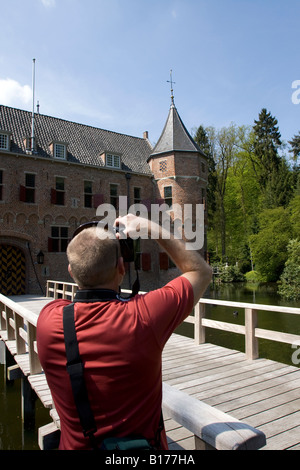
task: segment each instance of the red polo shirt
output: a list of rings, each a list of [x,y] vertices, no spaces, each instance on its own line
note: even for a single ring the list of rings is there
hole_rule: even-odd
[[[140,434],[153,441],[159,424],[162,393],[161,364],[161,356],[164,345],[174,330],[190,313],[193,307],[193,292],[191,284],[183,277],[178,277],[162,288],[143,295],[138,295],[128,301],[119,300],[86,302],[81,300],[75,303],[75,322],[80,354],[84,364],[85,378],[91,405],[98,428],[96,435],[100,441],[105,436],[123,436],[131,434]],[[63,307],[71,302],[62,299],[52,301],[43,308],[38,318],[37,331],[37,341],[39,357],[51,391],[55,406],[61,421],[61,434],[60,449],[89,449],[89,439],[84,437],[75,406],[69,377],[66,368],[66,359],[63,332]],[[162,448],[167,449],[165,432],[162,432]]]

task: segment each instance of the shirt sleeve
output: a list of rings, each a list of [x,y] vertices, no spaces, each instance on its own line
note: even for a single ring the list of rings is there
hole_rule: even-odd
[[[165,286],[157,290],[149,292],[141,297],[143,314],[147,316],[147,321],[153,330],[160,347],[163,348],[166,342],[174,331],[184,320],[192,312],[194,299],[192,286],[188,280],[185,277],[179,276]]]

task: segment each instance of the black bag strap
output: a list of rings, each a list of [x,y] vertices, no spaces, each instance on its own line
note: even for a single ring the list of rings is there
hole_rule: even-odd
[[[75,326],[74,313],[74,305],[73,303],[63,308],[63,323],[67,362],[67,370],[69,374],[75,402],[85,437],[89,437],[93,449],[97,447],[94,434],[97,429],[92,410],[91,409],[83,374],[84,368],[79,352]]]
[[[96,439],[94,435],[97,430],[97,428],[91,408],[84,379],[84,366],[80,356],[76,333],[74,313],[74,303],[71,303],[63,308],[63,320],[64,336],[67,362],[66,366],[70,377],[72,389],[77,410],[83,430],[84,437],[89,437],[91,445],[94,450],[98,449]],[[155,438],[158,447],[160,443],[160,436],[161,432],[164,428],[164,423],[163,416],[161,411],[159,426]]]

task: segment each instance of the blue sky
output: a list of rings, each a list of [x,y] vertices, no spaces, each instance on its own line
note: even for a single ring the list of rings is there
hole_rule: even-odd
[[[173,69],[175,103],[179,113],[189,131],[201,124],[220,128],[231,123],[252,125],[263,107],[267,108],[278,120],[282,138],[287,141],[300,132],[300,104],[292,103],[292,96],[300,99],[300,0],[1,0],[0,57],[0,104],[31,110],[32,58],[36,58],[36,81],[35,98],[40,101],[40,113],[140,137],[146,129],[152,144],[158,140],[168,114],[170,99],[169,73]],[[292,84],[297,81],[297,88],[293,89]]]

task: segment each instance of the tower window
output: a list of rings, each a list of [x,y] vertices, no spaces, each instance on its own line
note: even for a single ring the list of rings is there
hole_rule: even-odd
[[[166,204],[170,207],[172,206],[172,186],[166,186],[168,187],[164,187],[164,199]]]
[[[163,172],[167,171],[167,160],[163,160],[159,162],[159,169],[162,173]]]

